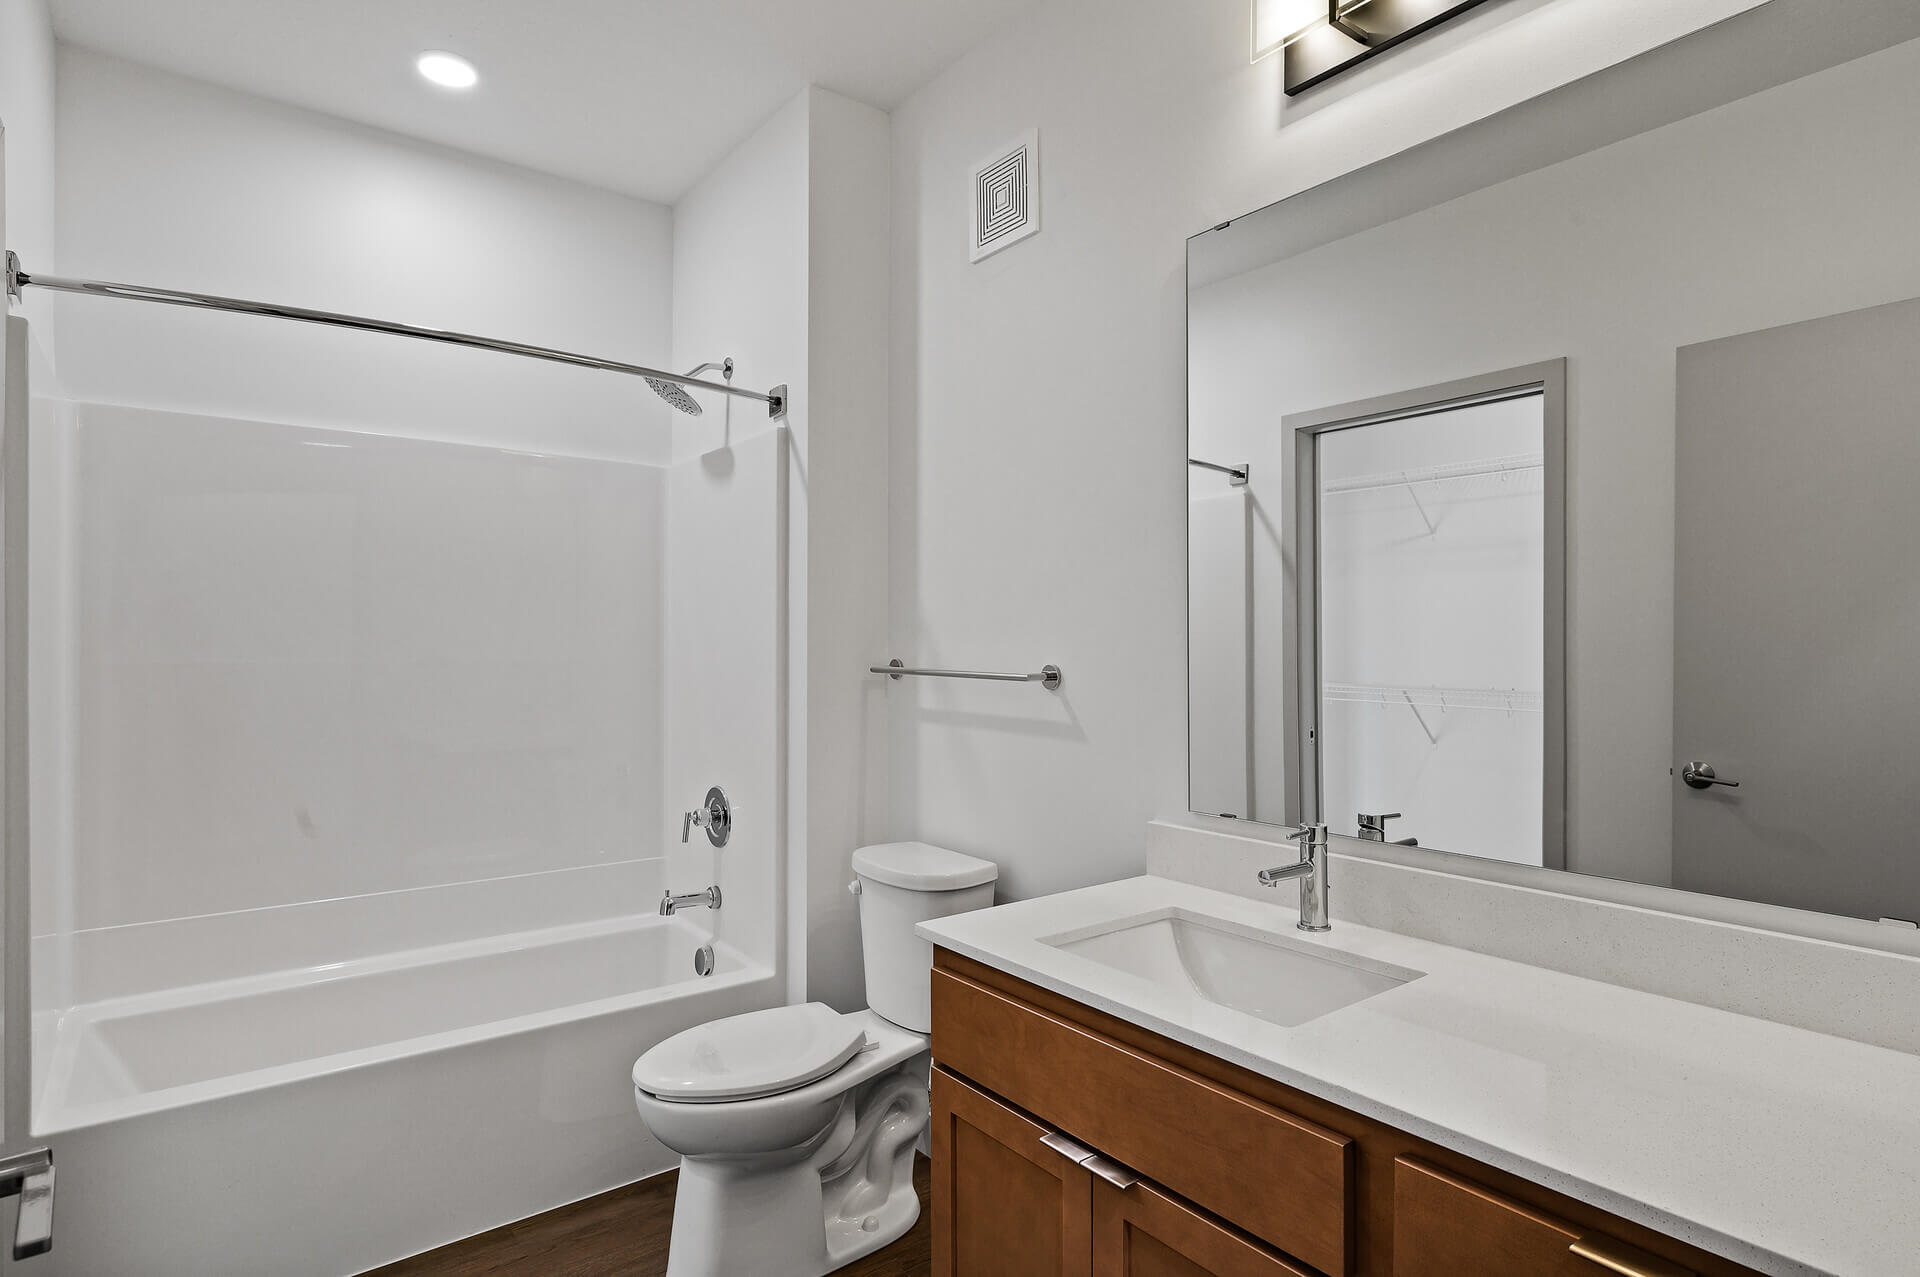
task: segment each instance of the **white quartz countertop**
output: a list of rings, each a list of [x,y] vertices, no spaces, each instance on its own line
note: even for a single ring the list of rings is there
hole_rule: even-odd
[[[1195,1048],[1766,1273],[1909,1277],[1920,1272],[1920,1057],[1338,921],[1321,936],[1299,932],[1294,910],[1157,877],[1140,877],[921,923],[919,933],[936,944]],[[1044,939],[1172,910],[1260,928],[1297,942],[1423,972],[1418,979],[1291,1028],[1281,1027],[1054,947]]]

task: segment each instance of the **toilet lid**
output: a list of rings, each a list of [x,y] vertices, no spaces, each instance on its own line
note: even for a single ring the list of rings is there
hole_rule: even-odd
[[[671,1036],[643,1054],[632,1068],[634,1086],[661,1099],[686,1102],[716,1102],[766,1096],[797,1088],[836,1071],[862,1049],[866,1040],[859,1023],[818,1002],[750,1012],[710,1022]]]

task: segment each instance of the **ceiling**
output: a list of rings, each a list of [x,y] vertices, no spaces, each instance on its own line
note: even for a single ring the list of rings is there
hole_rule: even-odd
[[[782,104],[810,82],[889,111],[995,29],[1040,0],[164,0],[52,0],[56,31],[63,40],[210,82],[669,204]],[[454,51],[474,62],[482,77],[478,88],[463,94],[434,89],[413,71],[414,57],[430,48]]]

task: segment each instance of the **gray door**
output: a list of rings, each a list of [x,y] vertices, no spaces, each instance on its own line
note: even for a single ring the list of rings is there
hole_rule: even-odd
[[[1861,917],[1920,918],[1920,876],[1913,872],[1914,793],[1920,780],[1920,301],[1914,300],[1683,348],[1678,357],[1673,796],[1674,885],[1680,888]],[[1693,788],[1680,774],[1690,761],[1703,761],[1740,787]]]

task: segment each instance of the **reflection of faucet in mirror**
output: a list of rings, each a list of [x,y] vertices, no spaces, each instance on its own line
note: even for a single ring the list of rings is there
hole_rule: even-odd
[[[1386,837],[1386,822],[1393,819],[1401,818],[1401,813],[1374,814],[1361,813],[1356,816],[1358,824],[1358,836],[1361,840],[1385,843],[1389,841]],[[1414,838],[1392,840],[1393,845],[1418,846],[1418,840]]]

